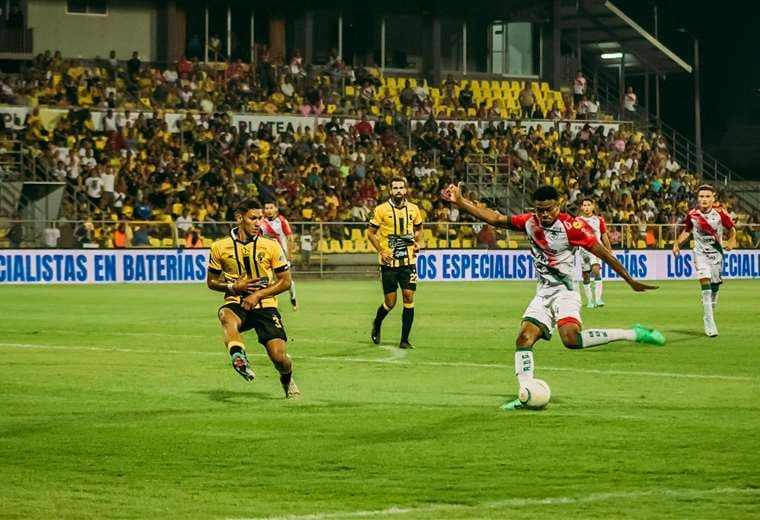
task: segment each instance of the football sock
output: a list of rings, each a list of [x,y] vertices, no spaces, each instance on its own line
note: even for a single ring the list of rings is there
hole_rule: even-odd
[[[533,353],[532,349],[518,349],[515,352],[515,372],[520,386],[524,385],[526,381],[533,379],[533,370],[534,368]]]
[[[410,304],[404,304],[404,307],[402,315],[402,328],[401,341],[408,342],[409,334],[411,330],[414,318],[414,303]]]
[[[632,341],[636,341],[636,334],[634,330],[618,329],[586,329],[579,332],[579,348],[588,348],[609,343],[610,342],[623,340]]]
[[[289,372],[284,374],[280,374],[280,382],[284,385],[288,385],[290,382],[292,378],[292,371]]]
[[[293,281],[291,281],[291,286],[289,290],[290,299],[292,300],[296,300],[296,291],[295,282]]]
[[[594,292],[595,290],[595,301],[598,302],[602,301],[603,285],[602,279],[598,277],[595,281]]]
[[[704,318],[710,322],[714,322],[713,309],[713,301],[712,290],[710,285],[703,285],[701,293],[702,293],[702,300],[704,312]]]
[[[589,280],[588,282],[584,281],[583,286],[586,298],[589,303],[593,301],[592,294],[591,286],[591,282]]]
[[[230,341],[227,345],[228,350],[230,355],[232,355],[238,352],[243,353],[245,353],[245,348],[243,343],[238,341]]]
[[[718,304],[718,300],[720,284],[711,284],[712,297],[712,301],[713,307]]]
[[[377,323],[381,323],[391,310],[386,307],[385,303],[383,303],[377,310],[375,320]]]

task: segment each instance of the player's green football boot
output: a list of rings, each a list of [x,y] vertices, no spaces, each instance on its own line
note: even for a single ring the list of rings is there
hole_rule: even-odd
[[[662,346],[666,343],[666,338],[661,332],[655,329],[646,328],[639,324],[633,326],[636,336],[635,342]]]
[[[526,409],[525,405],[517,398],[513,400],[505,403],[500,406],[500,409],[505,410],[513,410]]]
[[[251,368],[246,356],[244,352],[235,352],[231,357],[232,366],[235,371],[239,374],[247,381],[253,381],[255,378],[255,374]]]

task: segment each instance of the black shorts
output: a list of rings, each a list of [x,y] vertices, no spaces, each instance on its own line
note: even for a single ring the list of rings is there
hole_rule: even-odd
[[[395,293],[399,287],[403,290],[407,290],[416,291],[417,278],[416,265],[406,265],[408,266],[396,267],[395,268],[384,266],[381,267],[381,278],[384,294]]]
[[[287,342],[287,337],[281,317],[276,308],[257,308],[250,311],[246,310],[238,303],[229,303],[222,306],[220,309],[227,308],[234,312],[241,320],[241,325],[239,329],[240,333],[253,329],[256,331],[259,343],[266,346],[269,341],[273,339],[281,339]]]

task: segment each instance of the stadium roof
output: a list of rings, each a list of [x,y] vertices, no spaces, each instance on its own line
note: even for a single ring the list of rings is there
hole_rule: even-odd
[[[578,0],[577,3],[562,2],[560,9],[561,19],[560,25],[565,41],[571,42],[579,38],[581,46],[586,53],[600,56],[604,53],[625,53],[626,68],[645,70],[663,75],[670,73],[692,73],[692,67],[630,18],[609,0]],[[609,65],[617,65],[620,60],[610,60]]]

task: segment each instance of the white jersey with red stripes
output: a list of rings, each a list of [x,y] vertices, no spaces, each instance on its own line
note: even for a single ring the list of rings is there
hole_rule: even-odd
[[[525,232],[528,236],[535,262],[535,269],[538,280],[538,289],[549,288],[564,286],[569,290],[573,290],[573,278],[576,248],[581,247],[589,249],[599,242],[594,235],[593,229],[584,222],[575,218],[568,214],[561,213],[551,226],[544,227],[537,216],[532,213],[522,214],[512,215],[509,228]]]
[[[278,241],[283,250],[287,253],[288,247],[288,242],[287,237],[293,234],[292,230],[287,219],[283,215],[279,215],[273,219],[265,218],[261,220],[260,229],[261,234],[265,237]]]
[[[593,214],[589,216],[581,215],[576,218],[584,222],[590,226],[594,232],[594,235],[599,242],[600,242],[602,234],[607,232],[606,225],[603,217]]]
[[[713,206],[708,212],[703,212],[698,208],[694,208],[689,211],[683,223],[686,231],[692,232],[694,240],[694,253],[712,259],[722,258],[723,252],[722,243],[724,231],[729,230],[734,227],[734,223],[726,211],[722,208],[718,206]]]

